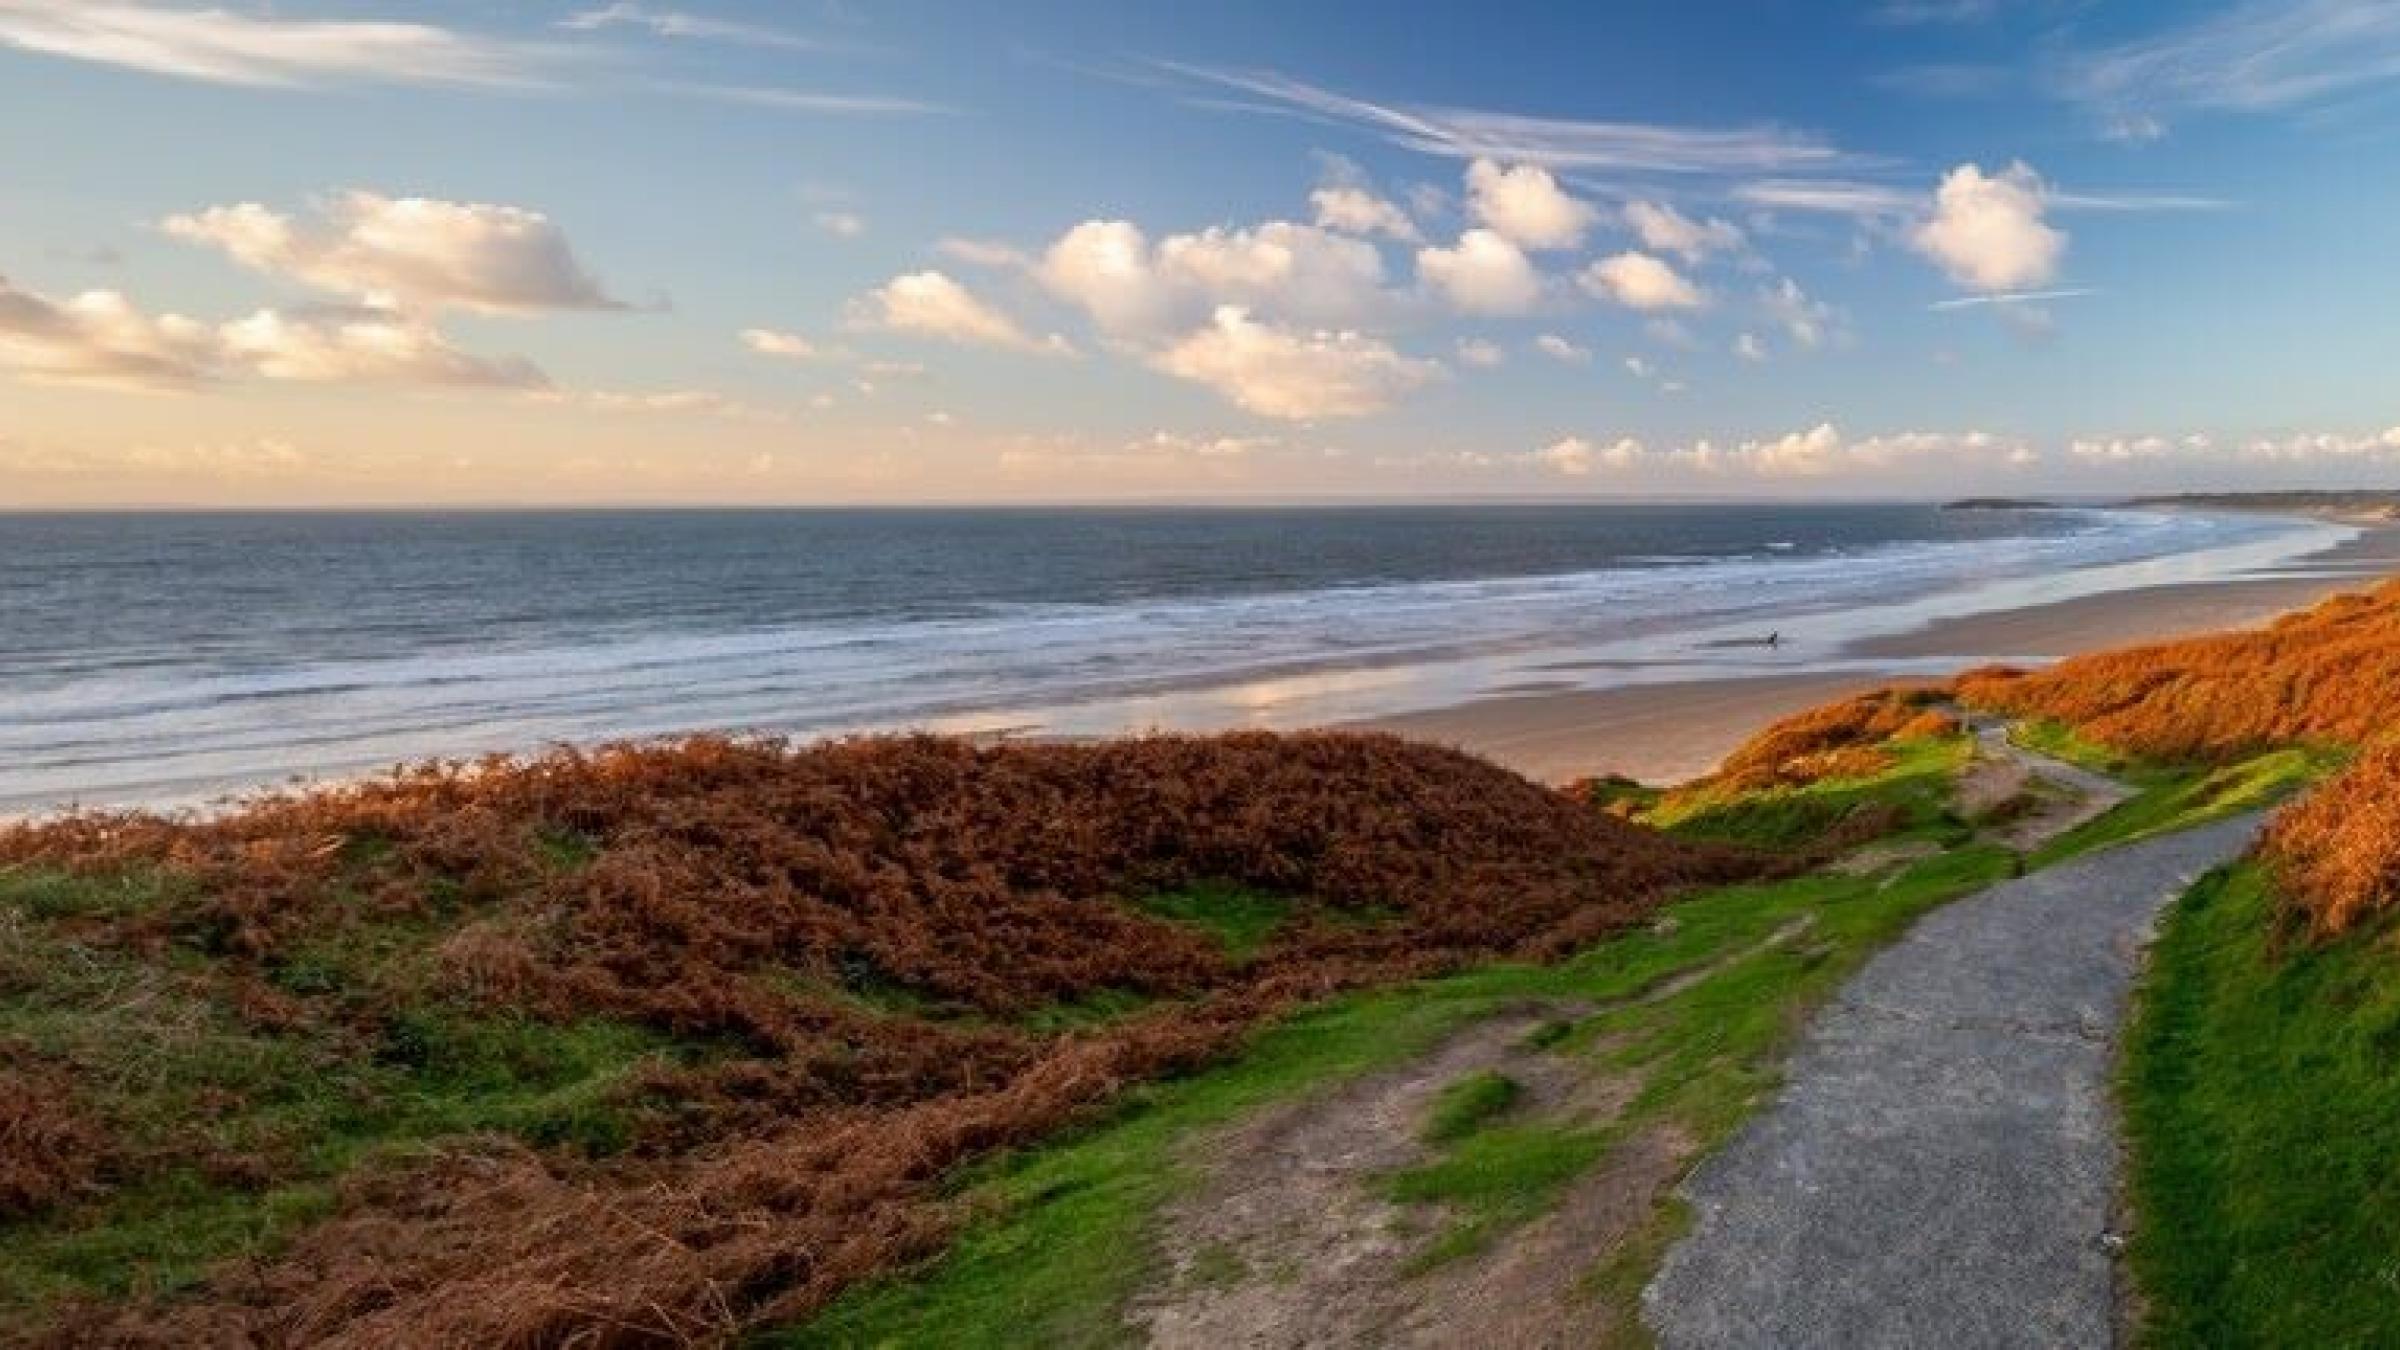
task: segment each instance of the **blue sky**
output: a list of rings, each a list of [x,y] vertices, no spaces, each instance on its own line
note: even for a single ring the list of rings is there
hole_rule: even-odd
[[[975,500],[1620,495],[1855,496],[2384,482],[2399,454],[2399,270],[2400,4],[2336,0],[2211,4],[1990,0],[1572,6],[646,3],[137,3],[132,0],[0,0],[0,504]]]

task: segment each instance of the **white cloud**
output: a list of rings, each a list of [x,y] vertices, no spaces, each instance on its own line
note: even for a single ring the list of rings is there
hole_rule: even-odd
[[[0,363],[23,375],[50,381],[144,390],[186,387],[213,377],[221,356],[214,330],[199,321],[173,314],[153,316],[142,313],[116,291],[94,290],[60,302],[20,289],[0,276]]]
[[[1755,362],[1767,360],[1768,352],[1764,343],[1754,334],[1745,332],[1738,335],[1733,345],[1733,352],[1742,359]]]
[[[1637,310],[1648,311],[1697,308],[1705,302],[1699,290],[1661,259],[1630,250],[1593,263],[1580,274],[1579,282],[1588,293]]]
[[[1861,472],[1889,473],[1913,466],[1938,467],[1948,472],[1960,467],[2022,468],[2038,458],[2032,447],[2022,440],[1980,431],[1954,432],[1907,431],[1855,440],[1846,438],[1832,422],[1773,438],[1748,440],[1723,448],[1704,439],[1671,452],[1680,464],[1706,474],[1737,473],[1772,479],[1817,479]]]
[[[2365,92],[2400,79],[2400,9],[2385,0],[2247,0],[2164,32],[2065,60],[2053,74],[2056,91],[2091,108],[2113,138],[2144,141],[2164,134],[2166,117],[2189,111],[2256,112],[2306,106]]]
[[[1351,331],[1300,333],[1258,322],[1236,305],[1218,308],[1209,325],[1153,356],[1150,363],[1161,372],[1207,385],[1250,412],[1279,419],[1306,420],[1372,415],[1443,373],[1439,363],[1404,356],[1380,340]]]
[[[1071,228],[1050,245],[1034,273],[1055,294],[1085,310],[1103,330],[1121,336],[1143,336],[1181,329],[1223,304],[1239,305],[1249,312],[1311,324],[1346,324],[1367,321],[1389,307],[1381,255],[1372,244],[1315,226],[1274,220],[1238,230],[1221,227],[1163,237],[1153,249],[1142,229],[1128,221],[1091,220]]]
[[[505,86],[533,83],[543,54],[421,23],[294,20],[244,14],[228,8],[172,8],[110,0],[0,0],[0,44],[39,53],[203,82],[260,88],[347,85],[362,83]]]
[[[1404,242],[1417,243],[1422,237],[1415,223],[1401,207],[1362,186],[1337,184],[1318,187],[1310,195],[1315,224],[1322,228],[1362,236],[1382,234]]]
[[[2030,167],[2018,161],[1996,175],[1986,175],[1976,164],[1962,164],[1948,173],[1936,191],[1934,215],[1911,232],[1911,245],[1938,264],[1959,286],[1982,293],[2007,292],[2040,288],[2055,279],[2067,242],[2067,234],[2044,223],[2045,187]]]
[[[1455,343],[1459,361],[1466,365],[1479,368],[1496,368],[1506,361],[1506,350],[1496,343],[1481,338],[1461,338]]]
[[[2068,288],[2040,291],[2015,291],[1948,298],[1928,304],[1927,309],[1938,312],[1993,306],[2034,305],[2057,300],[2089,296],[2098,293],[2090,288]]]
[[[1533,451],[1534,462],[1565,476],[1584,477],[1603,469],[1620,470],[1634,466],[1643,460],[1646,450],[1641,442],[1629,437],[1602,446],[1581,437],[1568,436]]]
[[[789,360],[808,361],[826,358],[832,354],[804,336],[761,327],[743,329],[739,336],[744,345],[755,353]]]
[[[863,217],[853,212],[833,210],[817,212],[812,219],[818,228],[826,233],[842,238],[855,238],[865,234],[866,223]]]
[[[672,10],[664,10],[622,1],[575,13],[557,24],[562,30],[591,32],[614,27],[635,27],[665,38],[711,40],[789,50],[810,50],[820,45],[813,40],[783,30]]]
[[[1424,153],[1456,158],[1618,172],[1772,174],[1831,171],[1859,161],[1812,134],[1774,125],[1715,128],[1545,118],[1462,108],[1386,104],[1351,97],[1270,71],[1167,64],[1164,69],[1245,93],[1307,121],[1331,119],[1377,131],[1398,145]]]
[[[1592,207],[1566,193],[1551,174],[1537,165],[1527,164],[1505,167],[1489,159],[1476,159],[1466,172],[1469,210],[1474,217],[1515,244],[1534,251],[1577,247],[1598,214]]]
[[[512,206],[394,197],[354,190],[319,204],[319,219],[305,224],[257,203],[221,206],[168,218],[162,228],[177,238],[215,247],[247,266],[382,307],[428,310],[458,308],[490,313],[526,313],[545,310],[622,308],[577,260],[563,232],[541,213]]]
[[[1587,347],[1581,346],[1560,335],[1545,333],[1534,339],[1534,345],[1541,353],[1564,363],[1580,365],[1591,363],[1593,352]]]
[[[32,379],[138,391],[179,390],[242,374],[283,381],[370,381],[515,388],[539,387],[547,381],[538,369],[519,358],[487,359],[463,353],[423,320],[379,312],[333,313],[294,318],[268,309],[217,326],[177,314],[148,315],[115,291],[93,291],[59,302],[14,287],[0,277],[0,365]]]
[[[1798,346],[1811,350],[1844,333],[1844,316],[1834,306],[1813,299],[1792,279],[1785,277],[1759,291],[1759,303],[1766,315]]]
[[[1508,238],[1493,230],[1479,228],[1466,230],[1453,248],[1428,247],[1417,252],[1417,266],[1420,279],[1461,313],[1488,316],[1524,315],[1541,302],[1542,280],[1524,253]]]
[[[537,368],[519,358],[488,359],[461,352],[425,321],[379,313],[325,318],[288,316],[269,309],[222,325],[220,338],[225,358],[267,379],[310,382],[376,382],[521,389],[543,387],[548,381]]]
[[[1065,354],[1073,351],[1062,337],[1036,339],[1005,314],[980,299],[960,283],[938,271],[927,270],[895,277],[860,300],[853,311],[858,321],[874,327],[956,343]]]
[[[2253,439],[2242,446],[2242,453],[2245,458],[2285,462],[2321,459],[2390,458],[2400,457],[2400,426],[2377,433],[2365,434],[2319,433]]]
[[[1772,210],[1788,210],[1871,218],[1901,217],[1914,214],[1921,208],[1918,195],[1885,185],[1841,180],[1794,180],[1772,179],[1740,184],[1734,188],[1734,198],[1749,205]]]
[[[1156,267],[1167,280],[1220,304],[1239,304],[1251,310],[1311,323],[1346,323],[1372,316],[1383,303],[1383,260],[1375,246],[1315,226],[1270,220],[1245,230],[1211,227],[1195,234],[1170,235],[1159,242]]]
[[[1669,205],[1635,200],[1624,208],[1624,219],[1648,249],[1675,254],[1689,263],[1697,264],[1712,254],[1737,251],[1746,243],[1743,232],[1730,222],[1713,218],[1699,222],[1685,216]]]
[[[710,100],[772,110],[830,116],[905,116],[946,114],[955,111],[948,106],[911,97],[871,94],[840,93],[773,87],[660,82],[650,86],[662,91]]]

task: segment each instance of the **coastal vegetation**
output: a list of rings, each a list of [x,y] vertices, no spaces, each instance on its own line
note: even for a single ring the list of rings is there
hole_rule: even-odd
[[[808,747],[708,739],[419,768],[195,819],[79,814],[0,830],[0,1320],[24,1343],[362,1342],[623,1345],[744,1338],[775,1345],[1113,1343],[1159,1298],[1304,1282],[1239,1231],[1180,1242],[1175,1217],[1242,1152],[1240,1128],[1379,1091],[1405,1136],[1358,1180],[1368,1203],[1406,1232],[1392,1281],[1467,1281],[1543,1228],[1604,1212],[1612,1225],[1561,1279],[1615,1342],[1639,1341],[1638,1293],[1684,1221],[1672,1181],[1773,1093],[1781,1057],[1815,1006],[1926,909],[2026,869],[2314,792],[2276,815],[2254,860],[2197,888],[2170,912],[2124,1070],[2140,1218],[2133,1247],[2159,1343],[2352,1342],[2390,1306],[2372,1281],[2400,1252],[2383,1203],[2400,1143],[2387,1023],[2389,931],[2400,908],[2400,749],[2379,742],[2369,692],[2400,673],[2400,586],[2261,629],[1859,695],[1772,724],[1700,780],[1664,789],[1610,779],[1552,791],[1462,753],[1372,735],[1153,737],[1075,746],[884,737]],[[1996,714],[2017,746],[2124,784],[2083,811],[2061,810],[2055,784],[1991,781]],[[2295,1310],[2276,1290],[2299,1276],[2346,1292]]]
[[[2075,658],[2040,672],[1978,671],[1957,682],[1966,700],[2024,717],[2019,734],[2044,748],[2145,782],[2150,815],[2170,814],[2173,801],[2265,803],[2312,782],[2317,786],[2271,817],[2251,858],[2198,884],[2167,913],[2128,1041],[2122,1091],[2133,1147],[2134,1261],[2148,1343],[2163,1346],[2380,1344],[2400,1322],[2400,1203],[2400,1060],[2400,984],[2391,959],[2400,893],[2400,751],[2383,712],[2400,671],[2400,584],[2341,596],[2261,629]]]
[[[708,740],[419,769],[196,820],[77,815],[0,833],[0,1072],[12,1117],[0,1140],[0,1309],[58,1341],[238,1339],[597,1344],[704,1338],[802,1317],[851,1282],[936,1251],[961,1217],[944,1190],[954,1169],[1091,1118],[1136,1085],[1189,1072],[1298,1008],[1341,992],[1507,959],[1555,959],[1639,923],[1676,894],[1790,869],[1757,851],[1676,839],[1609,816],[1466,755],[1377,736],[1259,735],[985,747],[928,737],[792,747]]]

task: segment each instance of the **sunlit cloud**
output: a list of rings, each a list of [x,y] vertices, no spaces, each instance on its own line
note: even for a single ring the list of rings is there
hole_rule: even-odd
[[[539,83],[555,54],[418,22],[303,20],[240,13],[230,9],[166,7],[109,0],[0,0],[0,44],[38,53],[196,81],[261,88],[321,87],[354,83],[519,86]]]
[[[1014,320],[942,272],[929,270],[896,277],[861,299],[853,308],[854,320],[863,325],[947,342],[1055,354],[1072,354],[1074,348],[1062,337],[1035,338]]]
[[[314,219],[300,220],[257,203],[220,206],[167,218],[161,226],[172,237],[217,248],[245,266],[381,307],[422,310],[459,309],[501,314],[564,310],[623,309],[626,303],[611,297],[578,259],[562,231],[544,215],[515,206],[395,197],[355,190],[316,203]]]
[[[1237,306],[1220,307],[1208,325],[1154,356],[1150,364],[1161,372],[1209,386],[1243,409],[1270,418],[1301,421],[1362,417],[1385,409],[1402,396],[1443,375],[1440,363],[1405,356],[1381,340],[1354,331],[1296,331],[1258,322]]]

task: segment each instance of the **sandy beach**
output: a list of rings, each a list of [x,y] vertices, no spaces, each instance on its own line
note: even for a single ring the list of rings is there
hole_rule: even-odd
[[[2259,624],[2342,591],[2359,589],[2400,569],[2400,526],[2377,525],[2345,543],[2271,572],[2222,580],[2146,587],[1939,620],[1917,630],[1858,641],[1839,654],[1858,664],[1837,672],[1805,672],[1585,690],[1521,693],[1368,721],[1361,725],[1462,747],[1546,782],[1613,773],[1665,784],[1703,773],[1754,731],[1781,716],[1851,693],[1929,674],[1928,662],[1949,670],[1993,662],[2038,662],[2105,648]]]

